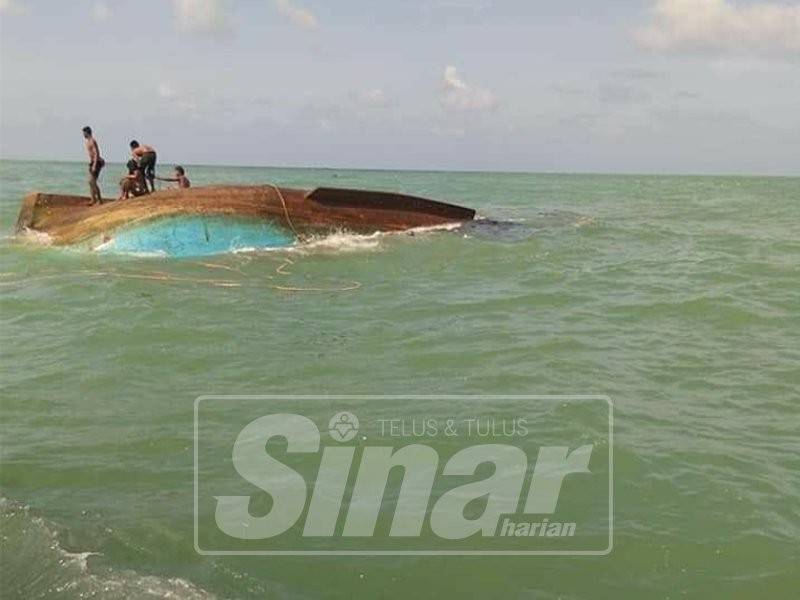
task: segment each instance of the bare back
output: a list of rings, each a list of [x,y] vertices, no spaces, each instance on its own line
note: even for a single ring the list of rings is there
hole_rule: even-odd
[[[100,155],[99,146],[97,142],[94,137],[91,137],[86,140],[85,146],[89,157],[90,162],[93,163],[100,159]]]
[[[138,147],[132,150],[132,155],[136,157],[140,157],[148,153],[154,153],[155,149],[153,147],[146,144],[140,144]]]

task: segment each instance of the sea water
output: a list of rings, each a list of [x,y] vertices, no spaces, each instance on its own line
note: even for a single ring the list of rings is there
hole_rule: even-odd
[[[0,167],[2,334],[0,380],[2,463],[0,470],[0,562],[3,597],[104,598],[713,598],[794,597],[800,571],[800,178],[773,178],[402,172],[188,167],[193,184],[273,182],[280,185],[361,187],[399,191],[474,206],[486,221],[463,229],[358,237],[344,232],[268,251],[249,250],[183,258],[66,249],[16,241],[12,230],[22,195],[29,190],[82,193],[85,186],[84,164],[1,162]],[[201,557],[192,548],[193,400],[201,394],[273,394],[608,394],[615,404],[614,480],[616,544],[606,557]],[[111,196],[115,167],[110,164],[100,185]]]

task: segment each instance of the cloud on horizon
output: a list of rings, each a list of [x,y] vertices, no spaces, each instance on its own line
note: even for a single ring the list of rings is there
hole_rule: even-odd
[[[791,55],[800,54],[800,6],[763,2],[758,2],[745,5],[735,5],[727,0],[657,0],[652,12],[652,22],[634,32],[634,37],[639,45],[650,50],[669,52],[700,52],[724,54],[742,54]]]
[[[232,13],[230,0],[173,0],[177,28],[182,32],[218,35],[230,34],[233,30],[235,23]]]
[[[0,14],[7,15],[23,15],[28,13],[28,8],[20,3],[16,0],[0,0]]]
[[[294,5],[290,0],[275,0],[275,5],[278,13],[285,17],[293,24],[301,28],[311,30],[316,29],[318,25],[318,21],[315,14],[308,9]]]
[[[456,67],[450,65],[445,67],[442,79],[442,86],[439,100],[444,108],[459,111],[475,111],[495,109],[499,102],[492,91],[466,83],[458,74]]]

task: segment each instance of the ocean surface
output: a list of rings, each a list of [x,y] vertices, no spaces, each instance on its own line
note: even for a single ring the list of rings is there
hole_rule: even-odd
[[[0,162],[0,293],[1,353],[0,578],[3,598],[516,598],[546,599],[791,598],[800,586],[800,178],[634,176],[366,171],[254,168],[186,167],[193,184],[273,182],[280,185],[361,187],[399,191],[469,205],[502,224],[408,235],[356,236],[344,232],[267,252],[239,244],[236,251],[194,258],[136,252],[54,248],[16,240],[12,233],[21,197],[29,190],[85,193],[85,165],[77,163]],[[382,557],[200,556],[193,547],[193,402],[206,394],[606,394],[614,403],[614,548],[607,557]],[[112,196],[121,165],[108,165],[100,184]],[[428,409],[422,400],[408,411]]]

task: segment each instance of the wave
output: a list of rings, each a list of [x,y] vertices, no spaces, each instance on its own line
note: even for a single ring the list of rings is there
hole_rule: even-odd
[[[44,246],[48,246],[52,245],[52,239],[50,235],[45,232],[35,230],[25,227],[19,237],[25,242]]]
[[[329,234],[312,236],[293,247],[294,251],[304,254],[319,252],[347,253],[356,252],[374,251],[380,248],[382,234],[378,233],[364,235],[340,231]]]
[[[442,225],[418,227],[401,231],[387,232],[375,232],[367,234],[361,234],[343,230],[339,230],[329,233],[309,236],[288,249],[301,254],[326,253],[349,253],[378,251],[382,249],[384,240],[402,237],[410,237],[446,231],[455,231],[461,227],[460,222]],[[287,250],[286,248],[279,248],[276,250]]]
[[[0,523],[3,535],[0,545],[0,577],[3,598],[37,599],[56,598],[96,598],[100,599],[137,598],[174,598],[178,600],[213,600],[216,596],[181,578],[169,578],[145,575],[129,570],[119,571],[107,568],[93,568],[91,558],[102,554],[94,551],[70,552],[61,547],[56,526],[38,516],[26,505],[0,497]]]

